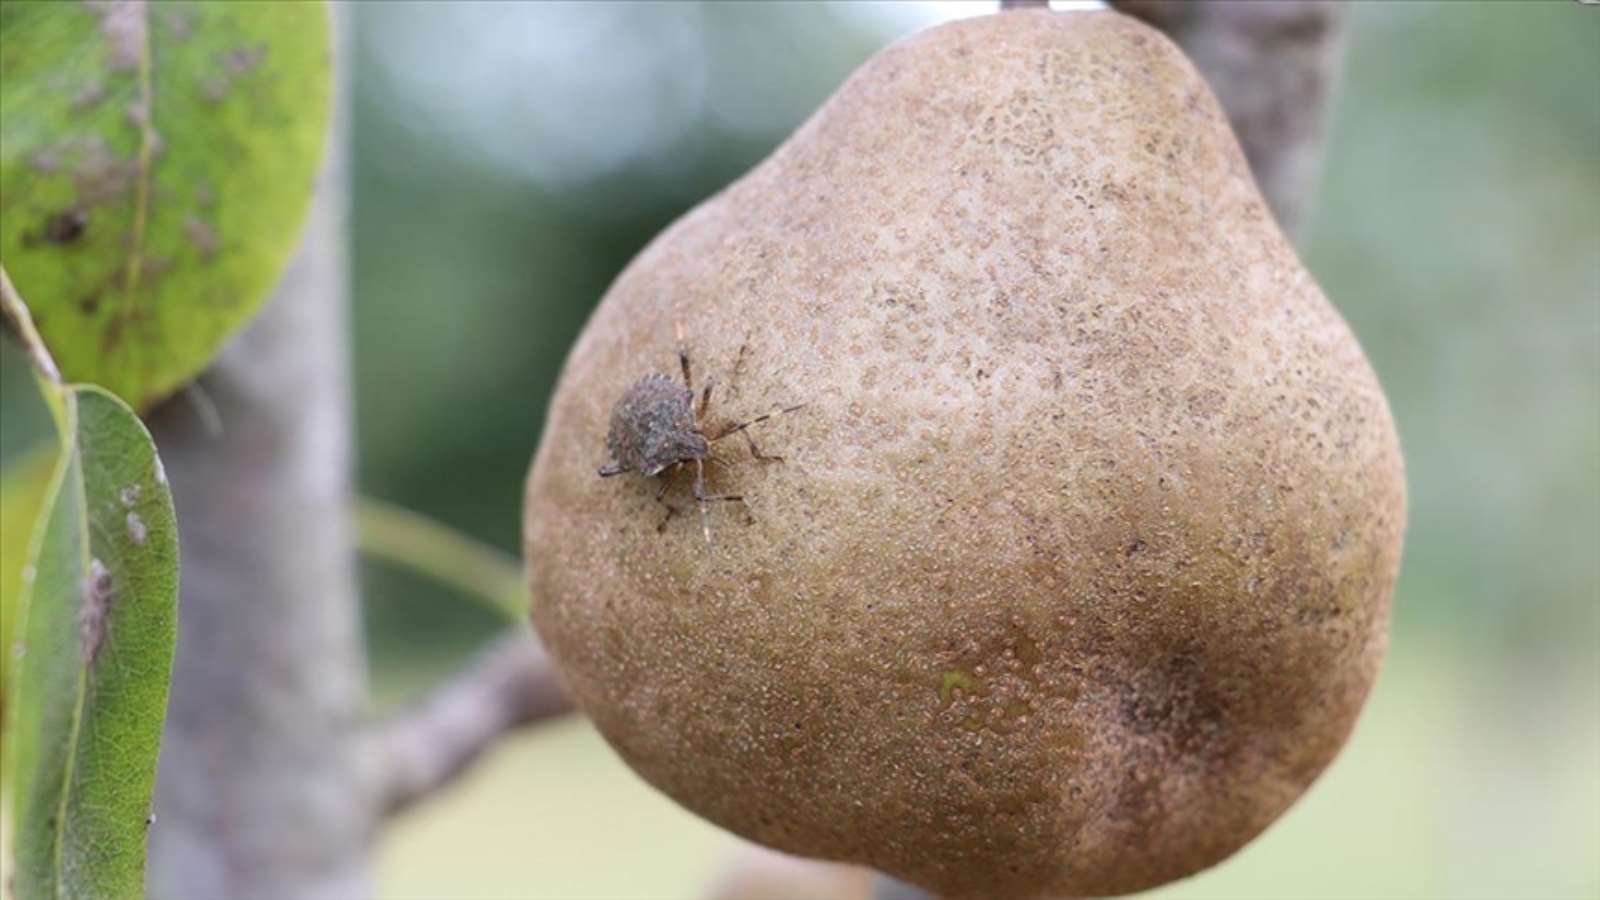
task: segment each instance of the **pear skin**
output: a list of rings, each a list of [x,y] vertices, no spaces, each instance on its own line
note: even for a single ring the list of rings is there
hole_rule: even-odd
[[[524,530],[536,624],[578,704],[632,769],[691,810],[743,836],[786,852],[867,865],[950,898],[1020,898],[1130,893],[1196,872],[1232,854],[1279,816],[1329,763],[1349,734],[1382,659],[1406,513],[1402,460],[1389,408],[1362,350],[1271,218],[1217,102],[1182,53],[1156,31],[1114,12],[1014,12],[941,25],[879,52],[766,162],[674,224],[635,259],[604,297],[567,359],[527,485]],[[694,466],[601,479],[612,407],[642,375],[679,375],[679,346],[690,355],[696,391],[715,380],[704,433],[784,407],[809,405],[711,443],[704,489],[745,498],[708,507],[709,542],[693,507]],[[755,459],[744,435],[783,460]]]

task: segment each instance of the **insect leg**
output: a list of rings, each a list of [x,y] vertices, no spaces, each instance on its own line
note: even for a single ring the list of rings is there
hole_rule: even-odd
[[[705,505],[705,496],[703,487],[704,467],[702,460],[696,459],[697,472],[693,488],[699,510],[704,538],[707,544],[711,543],[708,520]]]
[[[666,515],[660,523],[657,529],[658,533],[664,532],[668,524],[679,511],[678,508],[666,502],[663,498],[669,484],[664,480],[661,487],[656,493],[655,500],[663,506],[667,510]]]
[[[783,461],[784,457],[780,455],[762,453],[751,435],[747,430],[743,432],[753,458],[762,461]]]
[[[733,494],[708,494],[704,493],[703,470],[703,464],[702,460],[696,460],[697,470],[697,475],[694,487],[694,492],[696,500],[701,503],[721,501],[744,502],[745,498],[741,495]]]
[[[630,470],[628,468],[619,464],[613,463],[600,468],[597,473],[601,477],[612,477],[624,473]]]
[[[673,466],[660,474],[660,485],[654,496],[655,501],[667,509],[666,515],[658,526],[657,532],[664,532],[668,524],[680,511],[676,506],[664,500],[664,496],[671,484],[670,474],[677,467]]]

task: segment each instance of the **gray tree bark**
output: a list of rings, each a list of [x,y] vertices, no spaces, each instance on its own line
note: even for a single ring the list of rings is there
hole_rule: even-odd
[[[173,491],[182,548],[179,636],[151,830],[147,880],[150,896],[164,900],[359,898],[371,893],[367,861],[374,824],[373,783],[361,740],[365,674],[349,517],[350,423],[346,326],[347,281],[345,221],[349,198],[343,52],[336,53],[335,121],[301,246],[261,315],[228,346],[191,392],[166,403],[149,421]]]

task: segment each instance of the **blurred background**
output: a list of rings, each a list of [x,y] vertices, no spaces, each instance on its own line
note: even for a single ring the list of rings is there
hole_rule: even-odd
[[[1300,243],[1308,266],[1357,332],[1389,394],[1406,452],[1412,511],[1388,662],[1350,746],[1303,800],[1262,838],[1220,867],[1158,893],[1170,897],[1600,897],[1600,11],[1577,3],[1367,3],[1356,7],[1318,193]],[[565,351],[610,281],[643,244],[677,216],[757,163],[878,47],[938,20],[992,11],[993,3],[356,3],[354,7],[353,341],[362,491],[423,512],[517,554],[521,485]],[[737,842],[679,809],[633,776],[583,722],[572,720],[515,735],[452,789],[401,818],[379,847],[383,898],[690,898],[704,895]],[[453,669],[497,629],[497,620],[471,603],[401,572],[365,567],[374,690],[383,706],[404,702]],[[19,443],[0,433],[0,453]]]

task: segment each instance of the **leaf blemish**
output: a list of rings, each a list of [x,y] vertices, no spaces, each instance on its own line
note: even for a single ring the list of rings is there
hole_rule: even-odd
[[[247,74],[257,67],[267,54],[267,46],[263,44],[253,48],[238,48],[230,51],[223,57],[223,62],[230,75],[237,77]]]
[[[120,489],[119,494],[120,501],[124,507],[130,507],[137,503],[140,497],[141,489],[138,484],[129,484]]]
[[[219,246],[219,240],[215,231],[209,224],[195,216],[189,216],[185,221],[183,227],[186,238],[199,252],[202,258],[208,261],[214,257]]]
[[[108,95],[108,91],[102,83],[97,82],[89,85],[75,94],[71,101],[70,107],[73,112],[78,113],[87,112],[100,104]]]
[[[174,41],[181,43],[187,40],[191,33],[191,25],[189,17],[177,11],[172,11],[167,14],[164,21],[168,31]]]
[[[109,48],[108,69],[113,72],[137,70],[146,45],[146,36],[148,8],[144,0],[89,0],[85,5],[99,17],[100,28]]]
[[[146,527],[136,512],[129,512],[126,517],[126,525],[129,539],[136,545],[144,545],[148,533]]]
[[[29,165],[37,172],[41,174],[50,174],[59,170],[61,166],[60,152],[56,147],[46,146],[35,151],[29,157]]]
[[[203,95],[209,101],[214,103],[219,102],[226,98],[236,80],[249,74],[258,67],[267,54],[267,46],[263,44],[253,48],[237,48],[220,55],[221,73],[207,80],[203,87]]]
[[[63,245],[75,243],[84,235],[89,223],[88,215],[85,211],[75,208],[62,211],[51,216],[46,222],[43,229],[44,240],[52,244]]]
[[[119,160],[97,135],[78,142],[78,161],[72,173],[81,206],[91,206],[117,200],[129,190],[138,172],[137,160]]]
[[[82,603],[79,614],[80,650],[82,660],[86,663],[93,663],[103,642],[106,622],[113,596],[112,575],[99,558],[92,558],[88,572],[82,584]]]

